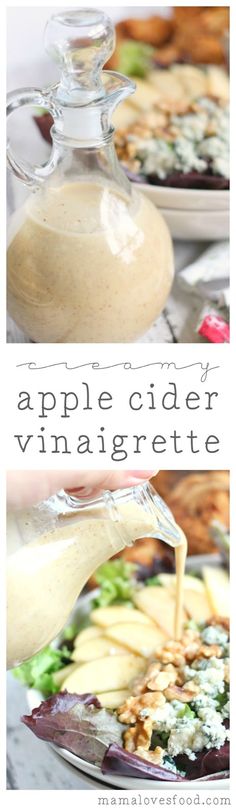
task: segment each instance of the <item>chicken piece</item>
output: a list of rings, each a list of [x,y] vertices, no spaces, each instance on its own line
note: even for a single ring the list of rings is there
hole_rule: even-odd
[[[225,6],[223,7],[202,8],[200,16],[200,26],[210,33],[221,35],[229,29],[229,7]]]
[[[180,477],[179,472],[161,472],[152,480],[152,484],[165,501],[173,513],[176,521],[184,531],[188,540],[188,555],[216,552],[217,548],[209,532],[210,523],[215,519],[227,528],[229,527],[229,476],[228,471],[212,471],[208,472],[191,473]]]
[[[126,20],[126,31],[129,38],[154,46],[161,46],[169,40],[173,31],[173,25],[172,20],[157,16],[152,16],[146,19],[132,19]]]
[[[174,470],[162,470],[151,479],[151,483],[162,499],[168,503],[168,498],[171,492],[174,487],[183,477],[183,472]]]
[[[184,508],[188,509],[189,513],[193,515],[197,512],[199,513],[199,507],[206,498],[209,505],[209,494],[217,493],[229,493],[229,476],[228,471],[211,471],[209,472],[197,472],[191,473],[184,477],[182,477],[172,490],[171,493],[171,501],[180,501]],[[228,524],[228,511],[226,516],[221,516],[222,522]],[[222,521],[227,518],[227,522]]]
[[[194,25],[195,29],[200,28],[211,33],[218,34],[221,36],[224,31],[229,29],[229,6],[218,7],[216,6],[211,7],[203,6],[199,7],[195,6],[187,7],[177,7],[179,6],[173,8],[173,20],[175,28],[182,30]]]
[[[181,52],[179,46],[171,41],[161,47],[156,48],[154,55],[154,59],[157,64],[163,67],[168,67],[174,63],[178,63],[181,59]]]
[[[194,6],[183,6],[185,7],[177,6],[173,6],[173,13],[174,21],[175,25],[184,25],[187,19],[193,21],[193,17],[194,18],[198,16],[202,13],[202,7]],[[210,7],[204,7],[209,10],[210,10]]]
[[[197,64],[215,64],[224,65],[226,61],[226,56],[224,46],[220,39],[218,39],[216,35],[205,33],[198,31],[198,33],[193,35],[190,39],[187,38],[183,47],[185,58]]]

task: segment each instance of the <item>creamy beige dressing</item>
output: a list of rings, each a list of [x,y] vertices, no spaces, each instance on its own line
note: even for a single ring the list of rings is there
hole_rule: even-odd
[[[175,549],[176,580],[176,597],[175,620],[175,627],[174,631],[176,640],[180,640],[182,635],[183,613],[183,597],[184,581],[185,565],[187,553],[187,541],[185,535],[182,530],[179,526],[177,526],[181,537],[181,541],[179,545]]]
[[[173,259],[171,241],[167,227],[162,217],[152,203],[143,195],[134,195],[134,203],[131,207],[127,199],[115,190],[97,183],[69,183],[59,188],[50,188],[35,195],[22,210],[13,216],[10,226],[8,257],[8,306],[10,314],[23,330],[36,342],[130,342],[145,332],[163,308],[171,286],[173,275]]]
[[[54,638],[65,624],[78,596],[87,580],[100,564],[122,549],[127,544],[131,544],[138,538],[156,534],[157,528],[155,517],[145,511],[143,507],[134,503],[119,505],[121,521],[115,523],[112,519],[86,518],[66,524],[62,519],[63,526],[37,536],[33,541],[21,546],[22,542],[17,531],[17,526],[11,515],[10,520],[11,552],[8,561],[7,591],[8,603],[8,667],[12,667],[18,663],[30,657]],[[176,551],[177,594],[176,611],[176,638],[181,636],[183,584],[183,576],[186,551],[186,540],[182,535],[182,544]]]

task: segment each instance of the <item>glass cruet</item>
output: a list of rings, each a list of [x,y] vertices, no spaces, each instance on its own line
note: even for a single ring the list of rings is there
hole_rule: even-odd
[[[65,625],[78,596],[89,578],[99,565],[140,538],[149,536],[157,538],[176,548],[182,543],[181,533],[167,507],[149,483],[111,492],[105,490],[99,498],[82,499],[62,491],[32,508],[9,513],[7,524],[7,546],[8,550],[7,571],[7,613],[8,667],[12,666],[30,657],[53,639]]]
[[[12,215],[9,230],[8,257],[8,307],[11,316],[32,340],[38,342],[130,342],[143,334],[162,310],[169,292],[173,275],[173,258],[171,240],[164,220],[153,204],[130,184],[118,161],[113,142],[112,114],[118,104],[136,89],[134,83],[122,75],[102,69],[114,49],[115,39],[113,24],[107,15],[96,9],[72,9],[53,15],[46,26],[45,37],[46,51],[60,68],[60,81],[46,90],[27,89],[11,92],[8,97],[7,112],[11,114],[23,105],[40,106],[52,114],[54,121],[51,131],[52,147],[49,159],[43,166],[32,166],[18,159],[8,143],[7,158],[9,168],[32,191],[23,207]]]

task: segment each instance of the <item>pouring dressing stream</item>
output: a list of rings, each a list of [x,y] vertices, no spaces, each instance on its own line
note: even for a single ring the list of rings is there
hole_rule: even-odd
[[[178,640],[181,635],[182,615],[183,578],[187,544],[183,533],[176,525],[170,512],[149,483],[113,493],[104,492],[103,496],[95,500],[79,500],[62,492],[28,512],[23,512],[9,516],[9,550],[7,584],[8,610],[8,668],[30,657],[56,637],[66,622],[78,596],[89,578],[98,566],[128,545],[132,545],[135,540],[149,535],[163,540],[175,548],[176,564],[176,606],[175,635]]]

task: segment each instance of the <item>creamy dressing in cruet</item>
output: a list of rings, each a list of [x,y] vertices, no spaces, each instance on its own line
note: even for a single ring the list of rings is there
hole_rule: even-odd
[[[68,523],[62,521],[62,526],[40,535],[35,535],[34,539],[23,546],[17,531],[17,522],[10,515],[10,538],[12,550],[8,560],[8,577],[7,586],[8,608],[8,666],[12,667],[16,664],[30,657],[54,638],[63,627],[85,583],[98,566],[129,544],[134,543],[136,539],[157,534],[157,524],[155,516],[133,500],[130,504],[119,504],[120,522],[114,521],[110,518],[84,518]],[[181,544],[175,548],[177,581],[176,588],[176,608],[175,635],[178,640],[181,634],[183,599],[183,578],[187,545],[184,535],[181,530]],[[173,547],[173,538],[170,542]]]
[[[38,342],[129,342],[143,334],[162,310],[171,286],[173,275],[173,258],[171,242],[167,227],[161,215],[151,202],[144,196],[133,194],[132,207],[129,199],[115,188],[88,182],[73,182],[38,192],[20,211],[13,215],[9,231],[8,264],[8,308],[11,316],[32,339]]]

